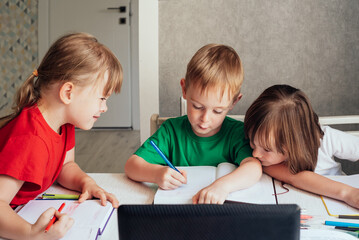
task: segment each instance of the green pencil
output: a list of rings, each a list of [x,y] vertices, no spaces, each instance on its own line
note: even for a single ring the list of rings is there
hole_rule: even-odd
[[[80,195],[63,194],[49,194],[46,193],[42,194],[42,199],[60,199],[75,200],[79,199],[79,197]]]

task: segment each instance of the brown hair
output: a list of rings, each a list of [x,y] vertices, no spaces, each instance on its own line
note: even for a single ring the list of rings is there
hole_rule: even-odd
[[[313,110],[308,98],[302,91],[288,85],[275,85],[266,89],[252,104],[246,112],[244,123],[245,133],[246,137],[252,140],[257,136],[259,144],[269,149],[274,150],[282,154],[287,153],[289,158],[286,163],[289,169],[293,173],[297,173],[306,170],[314,171],[317,162],[318,150],[320,146],[320,140],[324,134],[320,126],[317,114]],[[271,136],[274,140],[274,146],[269,146],[268,140]]]
[[[108,71],[109,77],[104,90],[105,97],[110,93],[114,92],[119,93],[121,88],[123,77],[122,66],[114,54],[105,46],[97,41],[95,37],[86,33],[72,33],[63,36],[53,43],[44,57],[36,71],[30,75],[18,90],[15,96],[15,102],[13,108],[13,113],[0,119],[0,128],[19,114],[24,107],[32,105],[38,101],[41,97],[41,90],[46,88],[55,83],[72,81],[75,85],[86,86],[90,84],[97,84],[106,71]]]
[[[203,92],[210,87],[219,87],[222,91],[222,97],[226,88],[229,92],[229,96],[234,96],[233,100],[239,95],[242,82],[243,82],[243,69],[241,61],[238,55],[234,49],[228,46],[217,44],[207,44],[197,51],[188,64],[185,79],[185,86],[187,90],[192,85],[197,85],[201,86],[201,91]]]

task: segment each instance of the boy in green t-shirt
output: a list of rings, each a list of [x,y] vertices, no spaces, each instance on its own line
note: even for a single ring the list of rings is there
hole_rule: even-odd
[[[198,192],[192,199],[194,203],[223,203],[230,192],[249,187],[258,181],[262,173],[261,163],[256,159],[252,157],[252,150],[244,134],[243,123],[225,116],[242,97],[240,90],[243,79],[243,71],[241,62],[239,57],[233,48],[224,45],[210,44],[199,49],[188,64],[185,79],[181,79],[180,83],[182,88],[183,98],[187,100],[187,116],[172,118],[163,123],[159,129],[129,158],[125,166],[125,171],[128,177],[136,181],[150,182],[158,184],[161,189],[174,189],[186,183],[186,171],[178,172],[167,166],[163,160],[150,143],[151,139],[174,166],[202,166],[206,165],[215,166],[223,162],[230,162],[240,166],[231,173],[218,179],[212,184]]]

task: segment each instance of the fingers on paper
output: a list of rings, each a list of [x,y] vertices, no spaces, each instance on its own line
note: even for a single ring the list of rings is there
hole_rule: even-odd
[[[180,173],[181,171],[180,178],[181,176],[180,181],[184,184],[188,183],[187,182],[187,172],[185,170],[179,169]]]
[[[199,193],[198,193],[192,197],[192,202],[193,204],[197,204],[198,203]]]
[[[37,224],[43,226],[44,226],[44,230],[45,228],[51,219],[52,219],[56,212],[56,209],[51,207],[52,208],[47,209],[46,211],[42,213],[35,224]]]
[[[87,192],[89,191],[86,191],[82,193],[79,198],[78,201],[80,203],[84,202],[86,200],[91,198],[93,196],[89,196],[91,195]]]
[[[110,202],[111,202],[113,207],[116,208],[120,207],[119,206],[119,202],[115,195],[111,193],[105,192],[106,196],[106,199]]]
[[[200,191],[192,198],[192,202],[195,204],[223,204],[225,200],[226,199],[221,196],[205,189],[204,189]]]
[[[184,170],[183,173],[185,175],[182,175],[182,170],[181,173],[180,173],[176,171],[174,171],[171,176],[172,178],[176,180],[176,182],[178,182],[181,184],[177,186],[179,186],[183,184],[186,184],[187,182],[186,173]]]
[[[159,185],[159,187],[165,190],[168,190],[175,189],[182,185],[182,183],[175,179],[169,179],[169,180],[164,182],[163,184]]]
[[[37,232],[41,234],[45,234],[45,229],[48,225],[52,218],[55,217],[57,218],[57,221],[54,223],[46,234],[51,236],[51,238],[62,238],[71,227],[73,224],[74,220],[71,218],[66,214],[61,213],[57,210],[54,208],[50,208],[40,215],[40,216],[36,223],[34,224],[33,231]]]
[[[184,183],[186,183],[186,177],[185,177],[180,173],[168,167],[167,167],[163,169],[162,173],[157,182],[160,188],[165,189],[163,190],[175,189],[182,185]]]
[[[59,219],[55,222],[54,226],[56,227],[55,225],[59,226],[61,229],[66,231],[70,229],[74,222],[74,221],[70,216],[65,213],[61,213],[57,212],[56,215],[56,217]]]
[[[66,232],[71,228],[74,222],[74,220],[66,214],[64,213],[59,213],[58,210],[55,214],[55,215],[57,218],[57,220],[49,230],[48,233],[52,233],[56,235],[57,236],[61,237],[61,238],[65,236]]]
[[[105,191],[102,189],[100,188],[94,192],[93,196],[100,199],[101,205],[105,206],[107,203],[107,199]]]

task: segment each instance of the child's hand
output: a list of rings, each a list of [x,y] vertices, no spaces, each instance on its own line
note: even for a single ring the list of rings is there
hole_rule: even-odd
[[[359,190],[358,188],[350,187],[348,192],[345,195],[343,200],[349,205],[355,208],[359,209]]]
[[[223,204],[229,193],[222,185],[215,182],[208,186],[209,187],[204,188],[197,193],[192,199],[193,204]]]
[[[59,239],[65,236],[65,235],[72,226],[74,222],[75,221],[66,214],[62,214],[59,212],[54,208],[50,208],[44,212],[32,226],[31,229],[30,238],[33,239]],[[45,229],[54,215],[55,215],[57,219],[47,232],[45,232]]]
[[[185,171],[180,169],[178,170],[182,173],[181,174],[179,173],[175,170],[171,168],[166,166],[167,167],[161,167],[156,173],[157,177],[156,182],[160,188],[164,189],[165,190],[175,189],[182,185],[187,183],[187,175]]]
[[[94,197],[100,199],[101,203],[101,205],[105,206],[107,204],[107,200],[112,203],[113,208],[118,208],[119,204],[119,202],[115,195],[112,194],[107,192],[96,184],[92,179],[83,184],[82,193],[79,198],[80,203],[88,199],[90,199]]]

